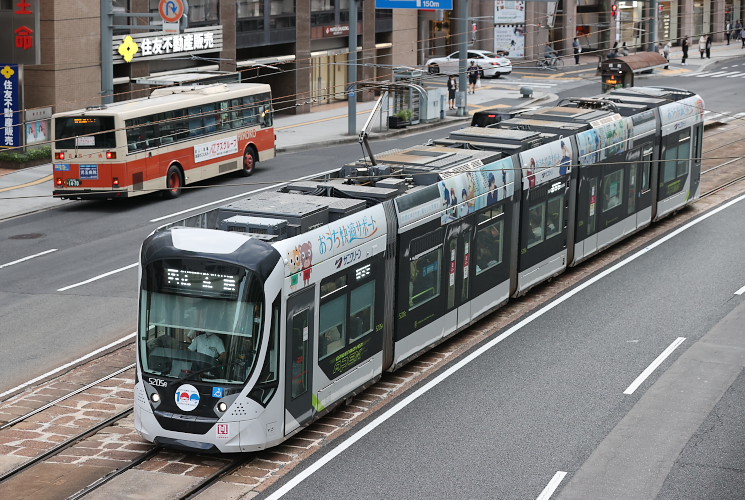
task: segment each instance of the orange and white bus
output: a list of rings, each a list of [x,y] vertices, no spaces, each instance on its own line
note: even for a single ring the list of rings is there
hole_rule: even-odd
[[[160,191],[168,198],[179,196],[183,186],[229,172],[241,172],[247,176],[252,174],[259,160],[267,160],[275,157],[275,138],[269,84],[231,83],[200,86],[162,88],[153,91],[150,97],[55,114],[52,120],[54,187],[53,195],[64,199],[123,198]]]

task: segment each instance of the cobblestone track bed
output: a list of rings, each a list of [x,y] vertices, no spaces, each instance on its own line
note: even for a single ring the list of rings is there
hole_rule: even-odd
[[[384,374],[381,381],[355,397],[350,404],[340,407],[281,445],[266,451],[242,456],[246,463],[216,483],[213,491],[231,491],[234,497],[250,498],[266,490],[282,477],[316,452],[367,421],[394,399],[407,392],[544,303],[642,246],[713,207],[741,193],[745,188],[739,183],[700,200],[694,205],[611,248],[553,280],[536,287],[524,297],[513,301],[490,316],[424,354],[392,374]],[[132,402],[133,376],[131,371],[56,407],[48,409],[7,431],[0,431],[0,453],[18,458],[35,456],[79,431],[80,427],[99,421],[112,409],[122,409]],[[121,466],[154,447],[139,437],[133,427],[132,417],[127,417],[117,424],[98,433],[50,460],[51,464],[108,468]],[[130,345],[80,367],[61,377],[39,385],[0,404],[0,422],[7,421],[59,396],[60,391],[68,391],[100,378],[118,364],[125,366],[135,359],[134,346]],[[155,457],[136,467],[137,471],[169,476],[208,478],[221,469],[230,458],[223,456],[209,456],[163,451]],[[739,160],[723,169],[716,169],[702,179],[702,191],[708,191],[745,174],[745,161]],[[740,134],[734,126],[720,127],[706,145],[708,149],[730,142]],[[745,154],[745,142],[732,144],[728,151],[730,157]],[[705,160],[703,170],[713,167],[722,160]],[[172,498],[178,498],[189,488],[173,490]]]

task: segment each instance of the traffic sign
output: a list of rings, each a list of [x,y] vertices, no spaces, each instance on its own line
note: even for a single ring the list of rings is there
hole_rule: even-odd
[[[168,23],[177,23],[184,14],[185,8],[183,0],[160,0],[159,5],[159,12],[164,21]]]
[[[446,10],[453,10],[453,0],[376,0],[376,9],[423,9]]]

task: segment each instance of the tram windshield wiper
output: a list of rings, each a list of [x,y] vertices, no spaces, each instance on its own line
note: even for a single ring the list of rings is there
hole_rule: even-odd
[[[229,365],[222,363],[216,363],[200,370],[192,371],[181,378],[177,379],[175,383],[180,383],[190,379],[195,376],[199,375],[210,370],[224,365],[227,367]]]

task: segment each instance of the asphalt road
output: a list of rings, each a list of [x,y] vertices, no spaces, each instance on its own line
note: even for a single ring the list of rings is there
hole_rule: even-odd
[[[668,368],[745,298],[733,294],[745,284],[742,256],[745,226],[731,223],[745,218],[745,202],[740,202],[646,253],[542,315],[403,408],[391,418],[369,432],[286,494],[285,499],[332,499],[353,498],[536,499],[557,471],[568,472],[558,492]],[[722,414],[729,416],[730,432],[720,431],[713,444],[707,434],[724,426],[718,411],[712,413],[675,464],[673,474],[659,492],[661,498],[741,498],[742,472],[745,450],[742,437],[731,432],[742,427],[735,419],[742,415],[742,379],[722,402]],[[623,393],[642,371],[679,336],[686,340],[631,396]],[[574,491],[565,498],[655,498],[656,494],[639,496],[631,492],[644,477],[621,475],[628,496],[584,495]],[[668,413],[660,406],[658,416],[665,415],[672,429],[679,420],[691,419],[695,409],[682,414]],[[661,482],[667,475],[669,463],[652,463],[649,473]],[[641,449],[638,459],[645,470],[649,457]],[[600,480],[601,473],[593,469],[589,480]],[[723,454],[720,445],[733,445]],[[344,439],[356,438],[357,430]]]

